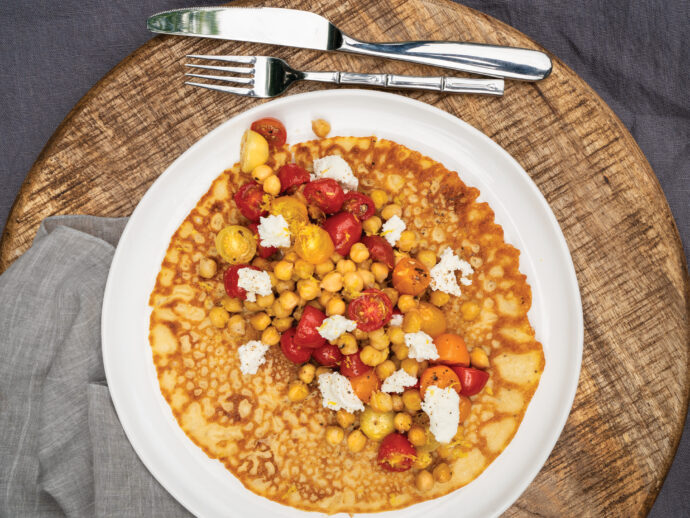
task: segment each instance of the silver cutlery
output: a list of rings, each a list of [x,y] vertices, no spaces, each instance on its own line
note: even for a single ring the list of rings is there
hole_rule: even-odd
[[[361,85],[388,88],[417,89],[456,93],[468,93],[501,96],[504,90],[504,81],[500,79],[484,79],[441,77],[423,77],[386,74],[373,74],[327,71],[323,72],[301,71],[293,69],[282,59],[265,56],[225,56],[187,55],[188,58],[221,61],[241,66],[208,65],[189,63],[185,66],[230,74],[216,75],[192,73],[185,73],[189,77],[233,83],[246,86],[231,86],[194,82],[186,82],[185,84],[251,97],[268,98],[280,95],[293,83],[300,80],[306,80],[344,85]]]
[[[552,67],[550,58],[542,52],[526,49],[492,45],[449,41],[417,41],[378,43],[362,41],[345,34],[323,17],[312,12],[278,8],[211,7],[172,10],[153,15],[147,21],[148,30],[158,33],[212,38],[263,43],[320,50],[347,52],[400,60],[441,67],[493,77],[499,77],[527,81],[537,81],[548,76]]]

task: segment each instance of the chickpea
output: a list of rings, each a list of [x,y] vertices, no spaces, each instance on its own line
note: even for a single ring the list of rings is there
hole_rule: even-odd
[[[390,394],[381,391],[377,391],[372,394],[369,404],[370,404],[371,408],[377,412],[381,413],[392,412],[392,399]]]
[[[415,485],[418,490],[422,492],[426,492],[430,490],[433,486],[434,482],[433,477],[427,470],[422,470],[417,473],[415,480]]]
[[[331,261],[335,264],[336,264],[341,260],[343,259],[343,256],[342,256],[336,252],[330,258]]]
[[[263,164],[256,167],[252,170],[251,175],[254,180],[259,183],[263,183],[265,179],[272,175],[273,175],[273,171],[271,167],[267,165]]]
[[[408,346],[403,343],[399,343],[392,346],[393,351],[396,359],[400,361],[407,359],[409,354],[409,350]]]
[[[293,263],[298,260],[299,256],[297,254],[294,250],[288,250],[284,255],[284,260],[289,262],[293,262]]]
[[[243,304],[244,309],[250,312],[257,312],[261,310],[261,309],[258,304],[254,301],[245,300],[244,299]]]
[[[279,298],[274,301],[271,307],[271,311],[276,318],[280,318],[289,317],[292,309],[286,309],[283,305],[280,298]]]
[[[468,321],[474,320],[478,316],[480,312],[480,308],[477,303],[468,301],[469,302],[464,302],[461,306],[460,310],[464,319]]]
[[[322,278],[328,273],[334,270],[335,266],[333,262],[329,259],[324,262],[320,263],[315,266],[315,271],[318,276]]]
[[[251,264],[263,270],[267,270],[270,266],[270,262],[266,259],[257,256],[252,260]]]
[[[293,319],[290,317],[282,317],[278,318],[273,318],[273,326],[281,333],[289,329],[292,325]]]
[[[343,275],[339,272],[331,272],[326,274],[320,284],[321,288],[327,291],[335,293],[341,290],[343,286]]]
[[[269,307],[273,304],[275,300],[275,296],[272,293],[268,295],[258,296],[256,302],[259,307],[264,309]]]
[[[345,302],[341,298],[337,297],[333,297],[327,302],[326,307],[326,312],[327,316],[338,315],[344,315],[346,308]]]
[[[307,301],[317,298],[320,294],[319,282],[312,278],[297,281],[297,289],[300,297]]]
[[[349,450],[355,453],[359,452],[365,447],[366,441],[366,436],[359,430],[354,430],[349,434],[347,439],[347,443]]]
[[[421,470],[427,468],[431,464],[433,459],[430,452],[426,451],[419,451],[417,457],[413,465],[414,468]]]
[[[376,372],[377,376],[380,380],[384,380],[394,373],[396,369],[394,362],[391,360],[387,360],[380,364],[376,368]]]
[[[408,430],[407,436],[408,440],[415,446],[422,446],[426,444],[427,440],[427,436],[425,430],[421,426],[415,425]]]
[[[331,128],[330,124],[326,120],[319,118],[321,119],[316,119],[312,121],[312,129],[316,136],[320,138],[325,138],[328,134],[330,132]]]
[[[295,402],[303,401],[309,394],[309,390],[307,386],[304,382],[299,380],[294,380],[296,381],[291,382],[288,389],[288,397],[290,401]]]
[[[376,281],[374,274],[370,271],[364,269],[360,269],[355,273],[361,278],[363,283],[365,287],[369,288],[374,286]]]
[[[437,482],[444,483],[450,481],[452,475],[448,464],[444,463],[440,463],[434,468],[433,473],[433,477]]]
[[[280,304],[284,309],[289,311],[293,310],[298,303],[299,303],[299,299],[298,295],[290,291],[282,292],[278,300]],[[276,311],[276,317],[278,314]]]
[[[212,325],[218,328],[224,328],[227,324],[230,318],[228,311],[221,307],[213,307],[209,313],[209,317]]]
[[[262,331],[266,329],[271,323],[271,318],[264,312],[256,313],[250,317],[250,324],[258,331]]]
[[[435,252],[428,250],[423,250],[418,253],[416,258],[421,262],[429,269],[436,265],[437,259]]]
[[[357,340],[367,340],[368,338],[368,333],[358,328],[356,328],[353,332],[354,335]]]
[[[314,380],[316,368],[313,364],[307,363],[300,367],[298,374],[299,379],[304,383],[307,384],[311,383]]]
[[[378,365],[387,359],[388,353],[388,349],[380,351],[369,345],[362,349],[360,354],[360,358],[364,364],[374,367]]]
[[[382,350],[388,347],[390,342],[388,337],[384,329],[382,328],[369,332],[369,342],[371,346],[378,350]]]
[[[232,313],[236,313],[241,312],[243,307],[242,302],[237,298],[231,298],[227,295],[221,300],[221,304],[225,310]]]
[[[370,196],[375,205],[376,209],[380,209],[388,202],[389,198],[387,192],[380,189],[376,189],[371,192]]]
[[[363,243],[359,242],[354,244],[351,248],[349,253],[350,259],[356,263],[361,263],[369,258],[369,250]]]
[[[380,262],[374,262],[371,267],[371,272],[377,282],[382,283],[388,277],[389,271],[388,267],[384,264]]]
[[[217,269],[217,265],[214,259],[208,258],[202,258],[199,262],[199,275],[204,278],[209,279],[215,276]]]
[[[237,335],[244,335],[246,328],[246,324],[244,319],[241,315],[237,314],[231,317],[228,322],[228,328],[231,333]]]
[[[370,235],[374,235],[378,233],[382,225],[382,221],[380,217],[376,216],[372,216],[367,219],[362,223],[362,227],[366,234]]]
[[[393,215],[402,216],[402,208],[397,204],[389,204],[381,209],[381,217],[386,220],[390,219]]]
[[[420,370],[419,368],[420,364],[414,359],[410,358],[406,358],[401,361],[401,368],[411,376],[418,377]]]
[[[302,259],[300,259],[295,262],[294,272],[297,276],[298,279],[306,279],[312,276],[315,269],[314,265]]]
[[[394,326],[389,328],[387,333],[389,338],[390,342],[395,345],[404,344],[404,336],[405,334],[401,327]]]
[[[473,366],[481,369],[485,369],[489,368],[490,364],[488,356],[484,350],[479,347],[474,347],[470,353],[470,361]]]
[[[436,306],[440,307],[446,304],[450,299],[450,295],[444,292],[440,291],[432,291],[430,298],[430,302]]]
[[[294,263],[284,260],[280,260],[274,267],[274,274],[278,280],[287,281],[291,279],[293,273],[294,267]]]
[[[281,184],[278,176],[274,175],[270,175],[264,179],[263,184],[263,189],[266,193],[271,195],[276,196],[280,193],[281,188]]]
[[[321,375],[330,373],[332,372],[330,368],[322,366],[320,366],[316,368],[315,376],[317,380]]]
[[[405,313],[403,322],[402,329],[405,333],[415,333],[421,330],[422,324],[422,317],[418,310],[411,310]]]
[[[449,459],[452,457],[453,449],[449,444],[441,444],[437,449],[436,451],[438,455],[441,459]]]
[[[342,428],[338,426],[328,426],[326,429],[326,439],[329,444],[334,446],[342,442],[344,438],[344,432]]]
[[[364,283],[361,277],[355,272],[349,272],[344,275],[343,281],[343,285],[346,290],[352,293],[358,293],[362,291],[364,287]]]
[[[356,271],[356,266],[354,262],[346,259],[342,259],[336,263],[336,270],[345,276],[348,272],[352,272]]]
[[[404,230],[401,234],[400,238],[397,244],[398,249],[404,251],[408,252],[415,248],[417,244],[417,239],[416,235],[414,231],[408,230]]]
[[[267,345],[272,346],[277,345],[280,340],[280,334],[278,330],[273,326],[268,326],[262,333],[261,338],[261,342]]]
[[[343,429],[347,428],[354,423],[355,419],[355,415],[343,409],[340,409],[336,414],[336,421]]]
[[[336,344],[339,348],[340,352],[344,355],[355,354],[359,350],[358,347],[356,338],[352,334],[348,333],[344,333],[337,339]]]
[[[394,426],[398,432],[403,433],[411,429],[412,423],[412,419],[411,415],[405,412],[400,412],[395,415],[394,420]]]
[[[288,281],[278,281],[274,284],[275,288],[278,293],[282,293],[288,291],[294,291],[295,287],[295,283],[292,279]]]
[[[418,389],[409,389],[405,390],[402,396],[403,402],[405,408],[408,412],[413,413],[418,412],[421,408],[421,397]]]
[[[397,394],[393,394],[392,397],[393,410],[396,412],[401,412],[404,408],[403,399],[402,401],[402,396],[401,396]]]
[[[412,295],[405,294],[400,296],[397,302],[398,309],[403,313],[405,313],[417,307],[417,302]]]
[[[387,296],[391,302],[394,307],[397,303],[399,299],[399,295],[398,291],[393,288],[389,287],[387,287],[382,290]]]

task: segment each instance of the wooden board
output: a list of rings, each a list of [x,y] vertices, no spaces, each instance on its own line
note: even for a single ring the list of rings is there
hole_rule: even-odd
[[[512,154],[536,182],[559,220],[571,250],[581,288],[585,322],[585,346],[581,377],[572,413],[555,448],[542,471],[505,516],[640,516],[649,510],[666,475],[680,438],[688,400],[689,377],[688,276],[680,239],[656,177],[632,137],[604,102],[571,70],[554,57],[553,74],[540,83],[508,83],[503,99],[404,92],[412,97],[444,109],[477,127]],[[31,170],[15,203],[0,246],[0,270],[6,269],[29,245],[41,220],[49,215],[76,213],[110,216],[128,216],[153,180],[189,146],[229,117],[262,102],[183,86],[182,63],[186,53],[263,54],[284,57],[294,66],[318,70],[375,71],[416,74],[439,74],[438,69],[346,55],[191,38],[157,37],[122,62],[82,99],[57,130]],[[369,40],[454,39],[537,48],[526,36],[490,17],[444,0],[315,1],[276,0],[260,4],[308,9],[323,14],[348,33]],[[291,89],[289,95],[324,87],[302,82]]]

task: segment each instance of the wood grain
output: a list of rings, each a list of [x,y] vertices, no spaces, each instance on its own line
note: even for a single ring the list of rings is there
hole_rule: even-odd
[[[689,375],[689,283],[679,235],[656,177],[632,137],[604,102],[571,70],[554,57],[554,71],[547,80],[537,83],[509,83],[501,99],[401,92],[455,114],[490,136],[516,158],[541,189],[558,219],[571,250],[581,290],[585,321],[585,349],[578,391],[570,418],[545,467],[505,516],[640,516],[646,514],[656,497],[677,447],[688,403]],[[190,145],[226,119],[261,102],[182,86],[182,57],[188,53],[263,54],[282,57],[298,68],[437,75],[438,69],[376,59],[250,44],[158,36],[119,64],[78,103],[52,137],[31,170],[16,201],[0,245],[0,270],[4,270],[29,247],[40,221],[49,215],[75,213],[114,216],[128,216],[153,180]],[[325,15],[346,32],[369,40],[452,39],[540,48],[524,35],[488,16],[444,0],[317,1],[277,0],[261,4],[308,9]],[[302,82],[291,89],[290,95],[323,87]]]

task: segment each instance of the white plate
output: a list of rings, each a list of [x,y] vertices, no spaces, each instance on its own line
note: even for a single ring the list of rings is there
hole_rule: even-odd
[[[105,369],[112,399],[128,439],[148,469],[179,502],[198,516],[288,517],[314,515],[269,501],[247,490],[220,462],[210,459],[186,437],[160,392],[148,339],[149,308],[147,302],[172,235],[217,175],[239,160],[240,135],[255,119],[274,115],[285,123],[290,143],[313,139],[311,120],[321,117],[332,123],[331,135],[377,136],[391,139],[443,163],[448,169],[459,171],[464,183],[481,189],[480,199],[489,203],[505,233],[505,240],[521,250],[520,267],[532,288],[533,304],[528,316],[545,351],[546,365],[537,390],[515,437],[502,454],[472,483],[444,497],[383,515],[400,517],[425,516],[456,516],[460,508],[464,518],[497,516],[517,499],[545,463],[566,421],[576,391],[582,354],[583,328],[579,290],[570,254],[556,219],[535,184],[517,162],[493,141],[466,123],[438,109],[406,97],[366,90],[330,90],[291,96],[257,106],[220,125],[186,151],[154,183],[137,206],[122,235],[112,263],[105,291],[102,316],[102,344]]]

